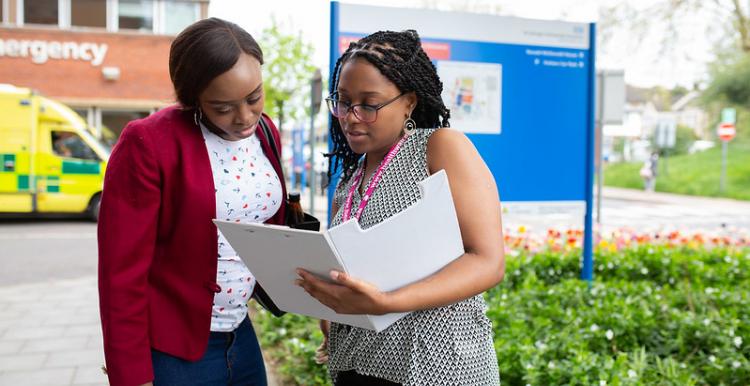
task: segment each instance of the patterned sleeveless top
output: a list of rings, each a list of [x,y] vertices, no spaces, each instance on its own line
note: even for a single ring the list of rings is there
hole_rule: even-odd
[[[335,383],[338,372],[353,370],[363,375],[373,376],[406,385],[499,385],[499,371],[493,343],[492,324],[485,314],[487,307],[481,294],[448,306],[412,312],[380,333],[332,322],[329,338],[329,373]],[[379,184],[360,218],[361,228],[367,229],[402,211],[420,199],[418,183],[428,177],[427,152],[427,141],[436,129],[419,129],[409,136],[403,146],[385,171]],[[353,179],[338,186],[334,198],[339,209],[330,226],[341,224],[344,203]],[[358,191],[354,194],[352,212],[356,211],[361,198]]]

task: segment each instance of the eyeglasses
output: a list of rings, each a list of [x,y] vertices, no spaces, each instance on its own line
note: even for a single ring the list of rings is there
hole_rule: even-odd
[[[327,104],[330,111],[333,116],[340,119],[346,117],[349,112],[353,112],[356,118],[362,122],[367,123],[376,122],[378,110],[379,110],[395,101],[405,94],[404,92],[394,98],[378,105],[360,104],[355,104],[353,105],[347,102],[339,101],[337,93],[334,93],[326,99]]]

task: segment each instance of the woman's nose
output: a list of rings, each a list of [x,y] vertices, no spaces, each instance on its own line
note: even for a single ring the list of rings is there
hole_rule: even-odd
[[[350,108],[347,112],[346,117],[345,115],[344,119],[347,124],[359,123],[362,122],[357,116],[354,111],[355,110]]]
[[[244,105],[239,108],[237,113],[235,117],[235,123],[239,125],[248,126],[255,121],[255,113],[249,105]]]

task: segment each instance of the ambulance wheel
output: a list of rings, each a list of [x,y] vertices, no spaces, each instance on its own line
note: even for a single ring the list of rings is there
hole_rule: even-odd
[[[89,204],[89,206],[87,210],[87,214],[89,218],[93,221],[98,221],[100,206],[101,195],[99,194],[95,194],[97,195],[93,196]]]

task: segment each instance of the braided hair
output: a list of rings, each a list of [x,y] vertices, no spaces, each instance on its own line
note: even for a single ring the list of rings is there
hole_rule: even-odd
[[[414,92],[417,97],[417,104],[411,116],[416,123],[416,127],[423,128],[449,127],[450,112],[443,102],[441,96],[443,85],[432,62],[422,48],[420,38],[415,30],[407,30],[402,32],[386,31],[379,31],[350,44],[348,49],[336,62],[330,84],[330,94],[335,93],[338,87],[340,72],[344,64],[356,58],[363,58],[373,65],[403,93]],[[339,120],[332,116],[331,121],[330,136],[333,146],[332,151],[324,156],[329,157],[328,178],[336,173],[341,163],[342,171],[341,181],[346,182],[352,177],[361,154],[354,153],[344,136]]]

